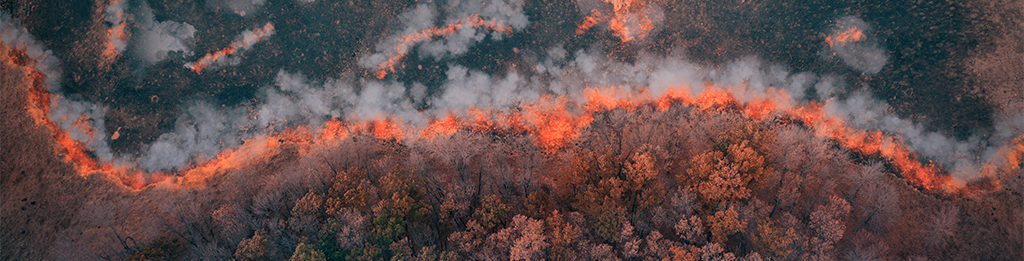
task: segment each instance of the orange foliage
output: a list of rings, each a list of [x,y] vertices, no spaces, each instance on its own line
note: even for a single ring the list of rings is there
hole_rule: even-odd
[[[377,66],[377,71],[375,75],[378,79],[382,79],[387,75],[388,71],[394,72],[394,66],[398,61],[404,57],[403,49],[406,49],[420,42],[426,41],[436,37],[445,37],[454,33],[466,26],[491,30],[511,34],[512,28],[507,26],[502,22],[496,19],[484,20],[478,15],[472,15],[441,28],[435,27],[429,28],[418,32],[414,32],[404,36],[400,40],[396,50],[396,54],[390,57],[388,60]]]
[[[186,64],[186,66],[197,74],[201,74],[202,70],[218,60],[223,58],[228,55],[234,54],[238,49],[249,47],[267,38],[271,35],[275,27],[269,22],[263,27],[252,30],[252,35],[255,37],[245,37],[240,41],[233,41],[228,47],[213,53],[208,54],[193,63]]]

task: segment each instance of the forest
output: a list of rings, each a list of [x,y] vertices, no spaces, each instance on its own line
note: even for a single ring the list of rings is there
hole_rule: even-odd
[[[0,0],[0,260],[704,260],[1024,260],[1024,62],[1024,4],[1001,0],[942,1],[464,0],[416,1],[168,0]]]
[[[60,259],[155,260],[499,260],[1012,260],[1022,256],[1022,166],[999,169],[1000,189],[956,195],[924,190],[908,183],[886,158],[852,152],[830,139],[813,134],[802,122],[779,113],[761,120],[749,119],[730,106],[705,108],[678,104],[662,109],[652,104],[600,111],[565,147],[547,148],[531,133],[495,126],[470,126],[432,140],[382,139],[370,134],[354,134],[329,144],[302,144],[279,139],[279,152],[251,164],[185,183],[163,182],[133,191],[104,176],[58,175],[74,170],[59,158],[33,149],[49,142],[45,128],[35,127],[17,103],[3,108],[12,123],[3,128],[4,136],[27,141],[5,145],[4,184],[8,210],[40,212],[25,222],[5,220],[5,228],[22,228],[38,234],[23,241],[4,240],[4,245],[53,242],[49,248],[23,247],[6,255],[26,255],[26,251],[49,253]],[[5,83],[5,100],[19,101],[28,92]],[[4,80],[17,83],[31,80],[7,65]],[[27,176],[24,170],[39,171],[36,177]]]
[[[621,109],[600,113],[574,144],[555,153],[544,153],[527,134],[459,131],[449,138],[409,145],[360,135],[294,164],[270,164],[216,178],[214,188],[175,192],[182,201],[158,218],[164,234],[142,249],[97,249],[104,254],[124,253],[131,259],[193,255],[198,258],[232,256],[237,260],[468,260],[866,260],[898,259],[919,260],[966,259],[1010,259],[1021,254],[1021,232],[1020,212],[1012,213],[1013,205],[1022,203],[1020,192],[1007,190],[953,198],[921,193],[889,171],[884,160],[853,155],[825,139],[817,138],[796,123],[756,122],[726,111],[677,106],[662,112],[649,107],[628,111]],[[116,241],[96,246],[118,246]]]

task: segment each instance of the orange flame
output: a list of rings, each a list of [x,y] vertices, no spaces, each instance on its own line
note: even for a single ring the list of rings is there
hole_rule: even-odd
[[[1007,165],[1009,166],[1010,170],[1016,170],[1022,168],[1022,163],[1022,159],[1024,159],[1024,134],[1016,138],[1012,141],[1004,155],[1007,161]]]
[[[433,141],[439,137],[444,137],[446,138],[451,136],[459,130],[460,123],[456,117],[450,113],[446,117],[439,119],[432,119],[425,129],[421,133],[422,136],[431,141]]]
[[[201,74],[203,69],[209,66],[215,62],[229,55],[233,54],[240,49],[248,48],[257,43],[264,40],[274,33],[274,27],[269,21],[264,27],[253,29],[250,35],[243,33],[241,40],[232,42],[228,47],[213,53],[209,53],[195,62],[184,65],[199,75]]]
[[[113,173],[117,171],[111,163],[100,163],[87,152],[86,145],[71,138],[69,134],[47,117],[50,111],[53,97],[43,86],[46,74],[34,69],[34,61],[27,59],[23,49],[9,49],[7,58],[3,62],[22,67],[28,70],[27,73],[32,81],[28,91],[27,112],[37,126],[45,127],[51,131],[51,136],[56,143],[57,150],[61,151],[67,161],[72,162],[80,174],[84,177],[88,174],[97,172],[106,173]],[[75,121],[74,126],[81,129],[92,138],[95,132],[87,122],[87,118],[80,118]],[[7,45],[1,45],[3,51],[7,49]]]
[[[446,37],[458,31],[462,28],[468,26],[476,28],[481,28],[511,34],[512,28],[507,26],[501,21],[494,18],[487,20],[482,19],[479,15],[472,15],[468,17],[452,23],[442,28],[435,27],[416,32],[411,33],[402,37],[401,38],[398,45],[395,50],[396,54],[392,56],[386,61],[377,66],[377,71],[375,75],[378,79],[382,79],[390,72],[395,72],[394,67],[404,56],[407,49],[418,43],[430,40],[436,37]]]
[[[106,35],[108,40],[104,45],[103,56],[112,60],[117,58],[125,47],[128,37],[126,29],[126,22],[124,18],[124,13],[120,0],[113,0],[108,6],[107,13],[108,17],[106,19],[113,24],[108,30]]]
[[[825,38],[825,42],[829,44],[830,47],[834,47],[835,44],[844,45],[849,42],[856,42],[861,41],[867,39],[863,32],[856,27],[852,27],[844,31],[829,35]]]
[[[607,19],[601,12],[597,10],[593,10],[591,15],[587,16],[584,20],[578,27],[576,30],[576,34],[582,34],[586,31]]]
[[[521,103],[518,109],[507,111],[483,110],[473,107],[467,110],[465,120],[450,113],[444,118],[434,119],[424,128],[418,129],[387,117],[365,120],[356,119],[346,123],[336,119],[326,122],[313,136],[308,127],[296,127],[279,133],[262,135],[246,140],[239,148],[223,150],[212,159],[187,168],[174,177],[166,173],[145,173],[125,167],[117,168],[110,163],[99,162],[88,153],[84,144],[71,138],[68,133],[47,117],[52,97],[42,86],[45,75],[33,70],[28,73],[32,78],[29,94],[28,112],[38,125],[49,128],[60,152],[74,165],[82,176],[98,173],[120,180],[125,186],[137,189],[166,180],[173,180],[182,184],[202,184],[203,180],[218,174],[267,160],[283,151],[283,145],[296,149],[301,154],[308,153],[314,144],[335,144],[354,135],[371,135],[378,139],[403,141],[413,138],[433,139],[452,135],[461,129],[480,132],[501,132],[528,133],[545,152],[554,152],[580,136],[581,130],[591,124],[594,113],[618,108],[631,109],[641,106],[651,106],[663,111],[677,103],[706,110],[731,110],[756,120],[766,120],[775,114],[784,114],[799,120],[816,134],[832,139],[854,152],[887,159],[910,184],[930,191],[960,195],[999,189],[999,181],[986,173],[983,178],[969,182],[958,181],[943,173],[938,165],[922,163],[912,151],[900,139],[877,130],[859,130],[849,126],[840,118],[826,114],[821,104],[812,101],[799,105],[791,105],[787,91],[772,88],[762,91],[750,90],[743,86],[717,86],[707,81],[695,100],[690,94],[694,92],[686,85],[668,88],[654,98],[644,89],[635,94],[616,87],[585,89],[585,103],[577,105],[564,97],[545,96],[535,101]],[[1024,134],[1001,150],[1006,165],[994,166],[992,162],[984,168],[988,174],[995,168],[1018,169],[1024,156]],[[10,50],[3,62],[14,63],[25,68],[33,68],[21,50]],[[87,125],[77,127],[88,131]]]
[[[654,27],[654,23],[644,11],[647,4],[645,1],[627,0],[601,0],[605,2],[613,5],[613,15],[607,16],[596,10],[592,11],[591,15],[587,16],[581,24],[576,29],[576,34],[581,34],[600,23],[607,21],[610,29],[620,38],[622,42],[627,42],[639,38],[644,38]]]

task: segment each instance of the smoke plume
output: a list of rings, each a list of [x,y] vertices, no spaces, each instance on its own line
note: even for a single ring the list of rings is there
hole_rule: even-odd
[[[885,64],[888,59],[888,55],[885,50],[878,46],[875,40],[871,38],[869,25],[859,18],[852,16],[849,16],[838,19],[825,40],[832,56],[838,56],[844,63],[853,68],[866,73],[873,74],[879,72]]]
[[[192,56],[192,52],[188,46],[190,41],[194,37],[196,30],[192,25],[182,22],[167,21],[157,22],[149,5],[143,0],[141,10],[141,15],[138,17],[141,22],[140,26],[141,31],[138,45],[140,58],[148,63],[152,64],[167,58],[168,52],[181,52],[183,57]]]
[[[546,107],[580,117],[597,108],[612,108],[618,104],[650,101],[658,97],[704,97],[721,92],[742,104],[760,104],[769,99],[772,105],[762,117],[781,114],[787,109],[815,100],[823,103],[826,116],[839,118],[858,129],[876,129],[897,136],[926,159],[942,163],[960,182],[977,178],[986,164],[995,163],[1000,146],[1021,132],[1024,120],[1020,115],[1003,117],[993,133],[980,132],[964,141],[938,133],[925,131],[923,125],[888,114],[888,105],[864,91],[848,91],[841,76],[791,71],[783,65],[765,63],[754,57],[745,57],[717,66],[708,67],[688,61],[684,56],[640,54],[635,61],[625,62],[611,58],[595,46],[567,51],[562,45],[546,48],[529,66],[512,69],[498,76],[457,64],[449,64],[444,72],[446,77],[435,91],[429,91],[425,83],[347,76],[336,78],[316,78],[299,72],[279,70],[273,82],[258,89],[256,102],[225,107],[201,100],[184,103],[171,131],[145,146],[138,155],[113,155],[107,144],[109,140],[103,125],[104,110],[102,105],[72,97],[56,96],[49,117],[75,140],[83,143],[102,160],[151,172],[180,170],[209,161],[223,151],[239,147],[251,138],[301,127],[320,129],[330,122],[386,121],[390,127],[405,131],[431,128],[433,123],[452,116],[468,119],[513,113],[552,102],[558,104]],[[439,7],[421,3],[400,16],[402,30],[378,41],[375,52],[360,58],[358,64],[369,69],[392,69],[396,60],[418,47],[422,55],[439,59],[462,55],[473,45],[489,37],[496,42],[509,34],[523,30],[528,23],[521,1],[455,1]],[[850,66],[868,73],[878,72],[888,58],[871,37],[868,25],[856,17],[845,17],[838,20],[825,41],[830,49]],[[163,59],[168,51],[189,52],[187,42],[195,33],[195,28],[185,23],[153,21],[152,11],[144,4],[140,28],[144,29],[139,49],[144,59],[152,63]],[[2,36],[5,43],[25,50],[47,76],[47,85],[51,93],[60,94],[56,60],[9,17],[4,15]],[[264,27],[245,31],[225,49],[209,54],[185,66],[199,74],[207,66],[240,63],[237,52],[246,50],[274,34],[274,26],[268,22]],[[547,115],[526,120],[537,123]],[[817,97],[805,97],[804,93],[818,93]],[[417,139],[417,134],[399,137]],[[446,17],[438,19],[439,8]],[[437,21],[448,26],[435,27]],[[839,98],[836,93],[850,93]]]

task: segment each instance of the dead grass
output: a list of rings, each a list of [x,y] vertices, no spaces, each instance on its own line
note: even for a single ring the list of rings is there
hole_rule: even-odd
[[[0,79],[0,92],[3,123],[0,127],[1,142],[0,151],[0,224],[0,260],[48,260],[53,259],[48,252],[58,233],[76,219],[84,195],[102,190],[110,184],[101,180],[87,180],[76,175],[74,168],[55,153],[50,131],[44,127],[36,126],[26,113],[28,87],[31,83],[28,69],[13,62],[7,54],[10,50],[5,47],[0,47]]]

